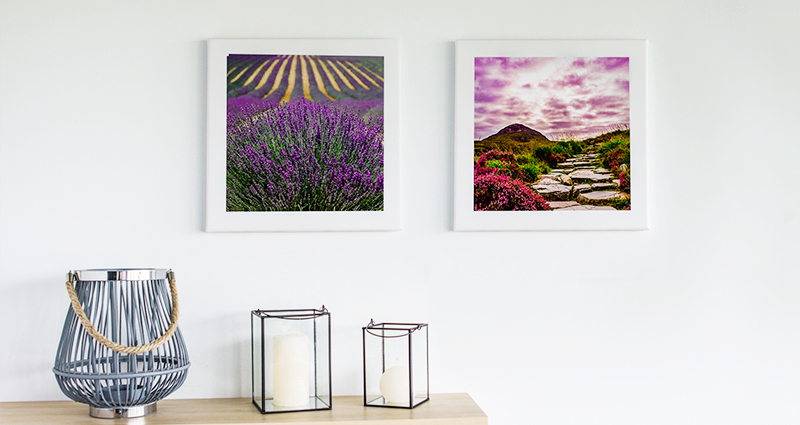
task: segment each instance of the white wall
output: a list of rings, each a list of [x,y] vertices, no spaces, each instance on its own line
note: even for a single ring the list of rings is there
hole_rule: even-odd
[[[249,397],[249,310],[257,308],[316,307],[325,304],[333,313],[334,394],[360,394],[360,329],[369,319],[423,321],[431,325],[431,383],[433,392],[469,392],[496,424],[772,424],[800,422],[800,283],[795,268],[800,252],[800,203],[795,182],[800,148],[797,123],[800,94],[800,2],[616,0],[612,1],[439,0],[82,1],[0,0],[0,401],[64,399],[50,371],[68,303],[62,276],[70,269],[101,267],[171,267],[179,274],[182,327],[193,362],[187,382],[173,397]],[[401,114],[403,231],[393,233],[211,234],[203,232],[205,173],[205,40],[209,38],[397,38],[401,40]],[[452,233],[453,79],[454,43],[458,39],[649,39],[648,128],[650,230],[639,232]]]

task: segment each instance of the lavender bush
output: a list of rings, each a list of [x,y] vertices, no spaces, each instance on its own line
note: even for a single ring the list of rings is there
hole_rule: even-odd
[[[227,143],[227,211],[374,211],[383,209],[383,118],[362,119],[343,108],[333,108],[328,105],[298,99],[285,104],[264,110],[253,105],[228,114]]]

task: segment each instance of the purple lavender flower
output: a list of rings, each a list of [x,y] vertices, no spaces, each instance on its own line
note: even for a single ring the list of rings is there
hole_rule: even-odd
[[[227,136],[227,211],[374,211],[383,209],[383,118],[362,118],[345,108],[335,108],[329,105],[297,99],[285,104],[272,107],[254,102],[229,109]]]

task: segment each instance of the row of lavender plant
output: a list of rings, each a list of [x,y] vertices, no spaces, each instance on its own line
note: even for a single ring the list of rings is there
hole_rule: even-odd
[[[298,99],[266,110],[253,106],[228,114],[227,143],[227,211],[374,211],[383,210],[383,118],[362,119],[352,112],[324,104]]]

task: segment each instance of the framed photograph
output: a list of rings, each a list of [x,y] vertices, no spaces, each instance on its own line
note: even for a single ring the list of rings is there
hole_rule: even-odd
[[[646,41],[456,41],[454,229],[462,231],[569,230],[641,230],[647,228],[647,193],[645,108],[646,104]]]
[[[214,39],[208,41],[207,179],[206,232],[310,231],[362,231],[395,230],[400,229],[398,108],[399,92],[398,42],[394,40],[360,40]]]

